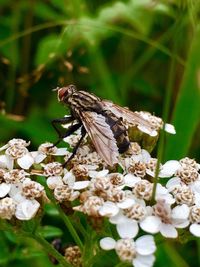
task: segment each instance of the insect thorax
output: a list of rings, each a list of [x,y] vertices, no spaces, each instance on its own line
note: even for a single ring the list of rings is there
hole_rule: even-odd
[[[77,91],[67,98],[67,103],[71,109],[73,114],[76,116],[78,116],[81,110],[82,111],[93,111],[101,114],[102,108],[100,102],[102,101],[97,97],[93,95],[83,91]]]

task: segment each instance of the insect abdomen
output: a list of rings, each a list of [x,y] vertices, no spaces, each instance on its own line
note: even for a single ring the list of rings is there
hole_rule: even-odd
[[[130,144],[126,127],[123,125],[122,120],[121,118],[117,118],[111,111],[104,111],[104,116],[106,117],[106,121],[109,125],[112,131],[117,142],[118,149],[119,153],[124,153],[128,149]]]

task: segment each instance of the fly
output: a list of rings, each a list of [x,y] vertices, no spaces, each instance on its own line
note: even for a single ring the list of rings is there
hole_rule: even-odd
[[[55,119],[51,122],[59,136],[59,140],[53,145],[56,145],[64,138],[70,135],[80,128],[81,128],[81,136],[75,147],[73,149],[72,154],[64,164],[65,165],[73,158],[77,151],[86,134],[88,134],[97,152],[100,156],[108,165],[112,166],[118,162],[119,153],[123,153],[127,151],[130,145],[127,128],[125,122],[129,124],[136,125],[143,128],[143,130],[150,135],[155,136],[157,133],[152,128],[151,124],[139,115],[126,108],[119,106],[107,100],[103,100],[93,94],[83,91],[78,91],[74,85],[69,85],[69,86],[55,89],[58,91],[58,101],[63,103],[69,106],[71,114],[67,117]],[[70,124],[70,125],[65,133],[62,135],[57,125],[60,124]]]

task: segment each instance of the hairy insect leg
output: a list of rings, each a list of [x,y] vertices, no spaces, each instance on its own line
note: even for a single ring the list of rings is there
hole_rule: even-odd
[[[51,123],[53,127],[58,134],[59,137],[63,136],[62,135],[61,131],[60,130],[57,126],[57,124],[61,125],[62,124],[66,124],[71,122],[74,121],[74,117],[72,116],[67,116],[69,117],[58,118],[51,121]]]
[[[69,158],[63,165],[64,168],[75,155],[78,149],[86,134],[86,131],[84,127],[82,125],[81,132],[81,137],[74,148],[73,149],[72,154]]]
[[[65,138],[71,135],[72,134],[81,127],[82,123],[76,123],[78,124],[71,125],[67,130],[65,133],[65,134],[60,135],[59,139],[52,145],[55,146],[61,142],[63,138]]]

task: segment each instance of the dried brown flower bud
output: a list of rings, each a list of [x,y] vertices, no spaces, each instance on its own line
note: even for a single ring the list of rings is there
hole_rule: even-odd
[[[154,215],[156,215],[160,218],[162,222],[166,224],[170,224],[172,223],[171,214],[171,210],[170,206],[166,204],[164,200],[159,200],[153,207],[153,211]]]
[[[145,163],[139,162],[135,162],[133,163],[129,166],[128,171],[136,176],[143,178],[146,174],[146,167]]]
[[[78,246],[71,246],[65,249],[65,257],[69,263],[70,263],[75,267],[80,267],[81,265],[82,260],[81,259],[81,252]]]
[[[192,206],[190,210],[190,214],[189,218],[192,223],[198,223],[199,225],[200,221],[200,207],[195,205],[196,206]]]
[[[22,187],[22,194],[26,197],[32,199],[41,197],[44,192],[44,187],[40,184],[36,182],[29,179],[27,179],[23,182]]]
[[[30,175],[23,170],[18,169],[14,169],[10,171],[5,173],[4,175],[4,179],[6,183],[10,183],[12,184],[22,182],[25,180],[27,175]]]
[[[13,145],[9,147],[8,147],[6,151],[6,154],[12,158],[12,159],[16,159],[20,158],[28,153],[28,149],[26,147],[19,145]]]
[[[79,165],[81,164],[75,166],[71,169],[77,180],[82,180],[87,177],[88,177],[88,172],[87,168],[83,165]]]
[[[56,188],[54,190],[54,195],[56,199],[60,202],[67,201],[71,201],[75,199],[79,196],[79,192],[74,192],[72,188],[71,188],[67,185],[59,185],[61,186],[56,186]]]
[[[6,219],[10,220],[15,213],[16,205],[13,199],[9,197],[7,197],[0,200],[0,218],[5,219]]]
[[[187,157],[184,158],[179,161],[183,167],[191,167],[197,170],[198,171],[200,167],[198,163],[193,159],[191,159]]]
[[[142,180],[138,182],[134,185],[133,192],[134,194],[137,198],[147,200],[147,201],[151,199],[152,195],[153,188],[153,184],[146,180]]]
[[[195,197],[193,192],[189,187],[185,185],[186,186],[179,186],[175,187],[173,191],[172,192],[176,200],[176,203],[179,204],[185,204],[189,206],[191,206],[195,203],[194,202]]]
[[[194,182],[198,179],[199,175],[197,170],[189,165],[183,165],[183,167],[179,169],[176,173],[177,176],[180,177],[181,181],[187,185]]]
[[[44,166],[44,174],[48,176],[59,176],[63,174],[63,168],[61,163],[57,162],[51,162],[53,163],[49,163]]]
[[[4,180],[4,176],[6,172],[4,169],[0,168],[0,183]]]
[[[127,239],[121,239],[117,241],[115,248],[116,252],[121,260],[131,262],[136,256],[136,251],[134,241],[131,239],[125,238]]]
[[[84,213],[88,214],[89,216],[96,217],[100,217],[99,212],[100,207],[102,206],[104,202],[103,199],[96,196],[92,196],[88,198],[84,204],[83,209],[84,209]]]
[[[49,142],[47,142],[42,144],[41,144],[38,149],[39,152],[46,154],[52,154],[56,153],[57,149],[57,147],[55,146],[53,146],[53,144]]]
[[[147,213],[145,207],[138,203],[135,204],[130,208],[124,210],[124,214],[129,218],[131,219],[140,221],[140,220],[144,219]]]
[[[122,174],[118,173],[110,173],[108,176],[112,185],[114,186],[118,186],[124,184],[124,178]]]

